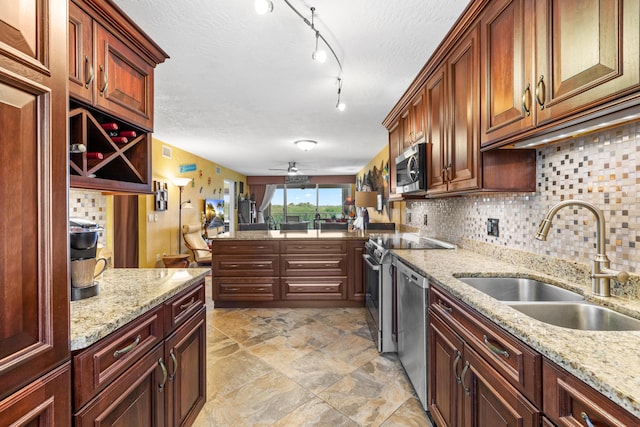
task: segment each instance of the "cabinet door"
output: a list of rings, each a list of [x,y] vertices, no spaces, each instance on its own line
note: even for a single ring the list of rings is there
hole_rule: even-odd
[[[445,67],[439,67],[431,76],[426,83],[425,94],[425,102],[427,126],[426,137],[426,142],[431,144],[431,154],[428,158],[428,189],[430,194],[446,192],[447,186],[445,177],[445,173],[447,157],[446,145],[448,144],[446,130]]]
[[[68,255],[66,165],[67,55],[67,16],[65,3],[24,0],[10,7],[6,1],[0,9],[0,160],[0,277],[0,400],[69,358],[69,304]]]
[[[349,242],[348,251],[349,260],[348,271],[348,299],[351,300],[364,301],[365,297],[364,268],[363,258],[364,250],[364,241],[355,241],[353,242]]]
[[[413,98],[411,105],[412,121],[411,119],[412,127],[412,139],[413,143],[419,142],[424,138],[425,134],[425,130],[424,91],[422,90]]]
[[[481,30],[481,67],[482,81],[481,141],[482,147],[534,126],[533,93],[533,68],[531,18],[531,5],[529,0],[498,0],[490,3],[482,15],[480,24]]]
[[[71,378],[69,362],[42,377],[0,402],[0,424],[4,426],[71,426],[70,398],[70,388]]]
[[[406,150],[406,149],[410,148],[413,142],[412,135],[411,115],[410,108],[407,108],[402,114],[400,118],[400,124],[402,140],[402,151]]]
[[[638,19],[640,4],[637,0],[588,0],[577,2],[551,0],[536,2],[535,18],[537,30],[536,87],[539,124],[548,122],[613,99],[628,91],[636,89],[640,81],[640,67]]]
[[[429,368],[428,377],[429,410],[437,425],[444,427],[453,427],[461,425],[461,403],[460,399],[461,391],[459,377],[462,369],[463,341],[435,315],[430,311],[428,317],[429,321],[428,338],[428,364]]]
[[[93,400],[74,415],[74,423],[75,427],[104,426],[148,426],[161,427],[165,425],[165,394],[168,378],[166,362],[163,358],[163,345],[159,344],[154,350],[150,351],[113,383],[103,391]]]
[[[389,188],[390,196],[396,194],[396,185],[397,181],[396,170],[396,158],[401,152],[401,127],[397,121],[392,127],[389,132]]]
[[[91,104],[93,100],[95,74],[92,35],[93,34],[91,17],[87,14],[73,2],[69,2],[68,49],[69,93],[70,96],[83,100]]]
[[[456,191],[474,189],[479,187],[479,153],[478,128],[477,123],[479,111],[478,35],[477,28],[469,33],[453,51],[447,63],[447,76],[449,84],[449,114],[448,127],[451,133],[448,150],[448,168],[446,172],[448,183],[448,191]]]
[[[469,346],[465,346],[464,355],[465,363],[461,375],[461,384],[464,395],[464,424],[459,425],[479,427],[493,427],[497,426],[520,427],[540,427],[541,412],[509,384],[495,371],[473,350]]]
[[[206,331],[205,310],[203,306],[199,312],[166,339],[165,346],[165,358],[168,370],[167,395],[166,405],[168,425],[173,426],[191,425],[206,401]]]
[[[107,111],[147,130],[152,130],[153,108],[153,68],[119,39],[102,27],[98,25],[95,33],[97,49],[96,54],[96,82],[97,88],[96,104]]]

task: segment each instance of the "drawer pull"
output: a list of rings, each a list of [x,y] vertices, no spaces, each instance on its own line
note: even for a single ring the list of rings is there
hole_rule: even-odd
[[[238,291],[241,289],[237,288],[228,288],[225,290],[234,292],[236,291]]]
[[[326,286],[325,291],[332,291],[332,288],[328,287],[327,288]]]
[[[237,268],[240,266],[237,264],[230,264],[229,263],[228,268]]]
[[[164,388],[166,384],[167,378],[167,370],[162,358],[161,357],[158,361],[158,363],[162,370],[163,374],[163,379],[161,383],[159,385],[159,391],[163,391]]]
[[[458,351],[457,350],[455,359],[452,365],[454,376],[456,379],[457,384],[461,384],[461,378],[458,374],[457,372],[457,368],[458,364],[461,359],[462,355],[460,351]]]
[[[119,357],[119,356],[127,353],[134,349],[140,342],[141,338],[141,335],[137,335],[137,336],[134,341],[134,342],[125,347],[121,349],[116,350],[113,354],[114,359]]]
[[[504,358],[509,358],[509,353],[505,350],[501,349],[498,347],[489,342],[487,335],[483,335],[483,339],[486,346],[494,353],[506,357]]]
[[[595,427],[594,425],[587,414],[585,412],[581,412],[580,416],[585,422],[587,426],[588,427]]]
[[[176,357],[174,353],[174,349],[172,348],[170,351],[170,356],[172,360],[173,364],[173,371],[169,376],[169,380],[172,381],[174,380],[178,367],[178,362]]]
[[[446,304],[441,301],[443,300],[438,300],[438,306],[444,310],[450,313],[452,313],[452,308],[447,305]]]
[[[261,288],[256,288],[256,291],[263,291],[266,289],[263,287],[259,287]]]
[[[187,309],[195,303],[195,297],[192,297],[190,301],[187,303],[180,305],[180,309],[183,310]]]
[[[258,264],[255,266],[261,268],[265,267],[265,264]]]
[[[470,394],[470,389],[468,388],[467,387],[465,383],[465,378],[466,373],[470,366],[469,361],[467,361],[466,360],[465,365],[460,376],[461,380],[461,383],[466,395],[469,396]]]

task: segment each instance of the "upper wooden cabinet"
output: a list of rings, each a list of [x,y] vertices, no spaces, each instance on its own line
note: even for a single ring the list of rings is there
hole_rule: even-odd
[[[396,157],[400,155],[401,151],[401,128],[399,122],[397,122],[389,129],[389,187],[390,197],[396,193],[396,185],[397,181],[396,170],[396,163],[395,161]]]
[[[640,7],[638,1],[591,0],[583,2],[514,0],[497,0],[490,2],[480,17],[482,48],[481,64],[482,76],[482,145],[487,147],[502,145],[500,141],[512,142],[520,136],[524,138],[533,133],[542,133],[547,129],[559,126],[570,119],[578,119],[589,110],[601,109],[600,114],[605,114],[603,107],[627,100],[624,96],[638,91],[640,82],[638,17]]]
[[[424,98],[424,92],[420,91],[412,100],[407,108],[401,116],[400,121],[400,126],[402,134],[402,151],[406,150],[416,143],[423,142],[425,135],[425,123]]]
[[[72,98],[149,131],[153,129],[153,68],[169,57],[158,46],[143,33],[114,5],[108,0],[73,0],[69,4],[69,92]]]
[[[640,33],[639,29],[640,3],[636,0],[587,0],[578,2],[552,1],[535,1],[536,44],[536,71],[535,94],[538,124],[544,124],[615,99],[627,93],[638,90],[640,82]]]

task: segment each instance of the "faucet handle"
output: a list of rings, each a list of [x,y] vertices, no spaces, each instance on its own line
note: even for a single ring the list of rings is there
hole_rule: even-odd
[[[612,278],[616,280],[621,283],[626,283],[629,279],[629,274],[625,271],[618,271],[607,268],[602,268],[600,274],[595,274],[591,277],[598,278]]]

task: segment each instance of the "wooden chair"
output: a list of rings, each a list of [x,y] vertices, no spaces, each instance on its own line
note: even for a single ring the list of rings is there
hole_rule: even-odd
[[[187,224],[182,226],[183,239],[187,248],[192,251],[194,261],[199,265],[206,266],[211,266],[212,260],[212,253],[211,249],[207,243],[203,238],[201,232],[201,226],[198,224]]]
[[[395,231],[395,223],[369,223],[367,227],[368,232],[369,231],[383,231],[381,230],[390,231]]]
[[[239,231],[244,231],[263,230],[268,230],[268,224],[266,223],[239,223],[238,226]]]
[[[348,223],[346,222],[321,222],[320,225],[320,231],[348,231]]]
[[[296,231],[304,230],[308,230],[309,222],[288,222],[286,223],[281,223],[280,226],[280,230],[283,231],[287,231],[298,230]]]

